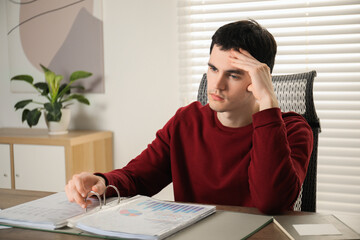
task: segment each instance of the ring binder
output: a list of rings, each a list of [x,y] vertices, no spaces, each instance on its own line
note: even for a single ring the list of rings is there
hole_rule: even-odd
[[[118,190],[115,186],[111,185],[108,185],[105,189],[103,196],[103,201],[105,206],[106,204],[106,192],[108,188],[108,187],[112,187],[117,193],[118,197],[118,201],[117,204],[121,203],[120,202],[120,194]]]
[[[216,211],[215,206],[207,205],[179,203],[159,200],[144,196],[138,195],[124,200],[120,197],[120,204],[117,204],[118,200],[116,197],[107,199],[107,205],[99,209],[98,203],[94,203],[94,207],[89,205],[86,213],[76,202],[69,203],[65,192],[60,192],[6,209],[0,211],[0,225],[6,225],[41,230],[47,230],[65,233],[102,238],[150,239],[157,240],[162,239],[194,223]],[[89,192],[87,198],[92,195],[96,195],[101,204],[102,196],[95,192]],[[64,229],[66,225],[71,229]]]
[[[88,192],[86,197],[84,198],[85,204],[88,198],[89,197],[93,195],[96,195],[99,201],[100,210],[102,207],[102,202],[100,196],[97,192],[93,191],[89,191],[91,192]],[[85,212],[87,212],[87,205],[85,208]],[[90,194],[92,195],[89,195]]]
[[[93,196],[91,195],[96,195],[99,201],[100,210],[101,209],[103,205],[104,207],[106,204],[106,192],[109,187],[113,188],[117,193],[118,197],[117,205],[118,204],[120,203],[120,194],[118,190],[115,186],[111,185],[107,185],[105,189],[103,195],[103,201],[102,203],[101,198],[99,194],[100,193],[94,192],[96,191],[92,191],[88,192],[87,196],[84,199],[85,203],[87,201],[88,197]],[[85,212],[87,212],[87,205],[85,208]]]

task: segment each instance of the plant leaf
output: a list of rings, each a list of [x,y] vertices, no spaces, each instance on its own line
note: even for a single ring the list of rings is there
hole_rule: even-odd
[[[55,85],[58,89],[60,85],[61,80],[62,82],[63,76],[61,75],[56,75],[55,78]]]
[[[55,91],[56,93],[57,89],[55,87],[55,76],[56,76],[54,72],[50,71],[46,71],[48,72],[45,72],[45,79],[49,86],[49,90],[51,99],[51,102],[54,102]]]
[[[37,125],[38,122],[41,115],[41,113],[38,109],[34,109],[30,111],[27,114],[27,115],[26,119],[29,126],[30,127]]]
[[[45,96],[46,95],[49,93],[49,88],[47,83],[43,82],[38,82],[33,85],[40,90],[41,90],[41,95]]]
[[[58,102],[52,103],[54,104],[48,103],[44,104],[44,106],[47,112],[46,117],[46,118],[48,121],[52,121],[59,122],[61,118],[62,114],[61,113],[62,104]]]
[[[51,104],[53,103],[45,103],[44,106],[45,110],[48,111],[54,111],[52,110],[56,109],[60,110],[62,108],[62,104],[58,102],[54,102],[56,103]]]
[[[81,103],[88,105],[90,105],[90,103],[88,99],[83,96],[79,94],[73,94],[69,96],[65,101],[68,101],[74,99],[80,102]]]
[[[53,88],[55,79],[55,73],[51,72],[52,71],[48,71],[46,72],[45,73],[45,78],[47,83],[49,84],[50,88]]]
[[[24,109],[22,115],[22,122],[24,122],[27,118],[27,116],[30,111],[29,109]]]
[[[71,83],[77,80],[82,78],[86,78],[92,75],[92,73],[84,71],[75,71],[77,72],[73,72],[70,77],[70,83]]]
[[[70,86],[69,84],[65,84],[65,85],[63,88],[61,85],[60,89],[61,87],[61,91],[59,88],[59,93],[57,97],[59,98],[57,99],[61,99],[64,95],[66,95],[70,94]]]
[[[24,108],[25,106],[32,102],[32,99],[27,99],[29,100],[23,100],[16,103],[14,107],[15,109],[16,110]]]
[[[66,83],[65,83],[61,85],[59,89],[59,92],[60,94],[63,90],[63,88],[64,90],[67,85]],[[62,95],[66,95],[70,94],[71,90],[70,92],[70,87],[68,87],[68,90]]]
[[[58,97],[60,98],[65,95],[69,95],[71,93],[71,89],[80,89],[78,90],[83,91],[86,89],[82,86],[73,86],[65,84],[63,84],[60,86],[59,93]],[[66,88],[65,92],[62,91]]]
[[[84,91],[86,89],[82,86],[70,86],[70,88],[82,90],[80,91]]]
[[[19,80],[29,82],[27,83],[32,84],[33,82],[33,77],[29,75],[16,75],[18,76],[14,76],[14,77],[10,79],[13,80]]]
[[[61,80],[62,82],[63,76],[61,75],[55,75],[52,87],[52,97],[51,95],[52,101],[53,103],[57,101],[59,92],[60,84]]]
[[[50,70],[50,72],[52,71],[41,64],[40,65],[44,72],[49,72]]]

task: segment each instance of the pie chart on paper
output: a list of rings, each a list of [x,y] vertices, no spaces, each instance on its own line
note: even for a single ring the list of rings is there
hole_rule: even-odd
[[[122,210],[121,210],[118,212],[122,215],[129,216],[138,216],[142,214],[141,212],[136,210],[130,209],[124,209]]]

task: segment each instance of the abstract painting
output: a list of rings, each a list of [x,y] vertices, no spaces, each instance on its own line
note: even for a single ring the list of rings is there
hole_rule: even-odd
[[[69,75],[73,72],[79,70],[87,71],[93,73],[92,77],[87,79],[79,80],[79,84],[84,85],[86,92],[97,93],[104,93],[104,65],[103,42],[102,3],[100,0],[8,0],[6,6],[8,33],[7,31],[8,40],[10,77],[21,74],[28,74],[34,77],[35,82],[44,81],[44,76],[40,64],[44,65],[57,74],[63,75],[65,80],[69,80]],[[27,92],[30,90],[26,84],[19,83],[18,81],[12,81],[11,86],[11,92]]]

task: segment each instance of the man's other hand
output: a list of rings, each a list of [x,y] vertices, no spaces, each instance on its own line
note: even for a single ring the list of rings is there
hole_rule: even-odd
[[[91,173],[85,172],[79,174],[75,174],[65,187],[65,191],[68,199],[71,202],[75,202],[81,206],[83,208],[85,208],[90,202],[91,201],[85,202],[85,198],[90,191],[92,191],[96,192],[100,195],[104,193],[106,187],[105,184],[105,179],[99,176],[97,176]]]

